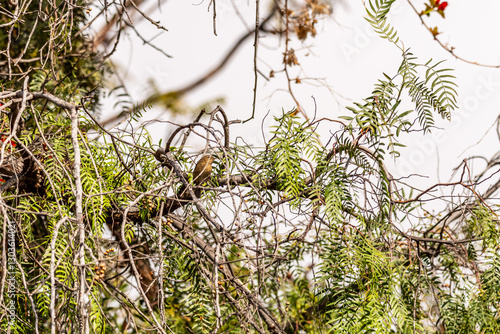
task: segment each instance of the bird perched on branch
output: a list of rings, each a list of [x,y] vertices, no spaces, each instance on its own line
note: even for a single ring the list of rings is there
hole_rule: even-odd
[[[192,173],[193,178],[193,182],[195,186],[193,190],[194,195],[199,198],[201,195],[202,190],[199,186],[209,178],[211,174],[212,170],[212,164],[214,160],[214,157],[209,155],[205,155],[198,161]],[[175,195],[176,199],[170,202],[170,203],[167,207],[167,212],[171,212],[175,210],[193,199],[189,191],[187,191],[186,187],[183,183]]]
[[[209,155],[205,155],[200,159],[196,165],[194,170],[193,171],[193,181],[195,185],[200,185],[204,182],[210,177],[212,170],[212,164],[214,160],[214,157]]]
[[[200,185],[204,182],[209,178],[212,171],[212,164],[214,160],[214,157],[210,155],[205,155],[199,160],[194,169],[192,174],[193,176],[193,183],[196,185]],[[169,163],[166,160],[166,153],[165,149],[160,147],[155,151],[154,156],[160,163],[161,161],[163,166],[171,167]]]

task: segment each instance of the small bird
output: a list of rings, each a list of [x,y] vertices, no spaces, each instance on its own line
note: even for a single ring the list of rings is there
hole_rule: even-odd
[[[196,165],[194,170],[193,171],[193,180],[194,184],[199,185],[200,185],[204,182],[210,177],[212,170],[212,164],[214,160],[214,157],[210,155],[205,155],[200,159]]]
[[[155,159],[160,162],[162,166],[169,170],[171,170],[173,167],[169,161],[168,160],[166,154],[167,154],[165,149],[161,147],[159,148],[158,148],[154,154]]]
[[[154,154],[155,159],[160,162],[163,162],[165,159],[165,149],[161,147],[159,148],[158,148]]]
[[[202,190],[199,186],[209,178],[211,174],[212,170],[212,162],[214,161],[214,157],[209,155],[205,155],[199,160],[194,169],[192,174],[193,176],[193,182],[195,186],[193,190],[195,196],[198,198],[201,196]],[[176,200],[171,201],[169,207],[167,207],[167,212],[172,212],[178,208],[184,205],[193,199],[189,191],[187,191],[186,187],[183,183],[176,194]]]

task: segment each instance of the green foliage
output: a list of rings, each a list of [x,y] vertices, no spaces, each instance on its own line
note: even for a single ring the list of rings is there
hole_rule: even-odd
[[[282,117],[274,119],[279,123],[274,126],[273,136],[269,142],[268,148],[256,158],[266,171],[265,177],[269,177],[274,178],[279,190],[283,191],[286,197],[291,198],[291,205],[297,205],[301,202],[299,197],[305,186],[305,174],[302,158],[309,158],[316,159],[319,148],[319,144],[317,136],[312,127],[307,125],[307,122],[299,122],[298,118],[293,116],[293,112],[289,113],[284,113]]]
[[[334,176],[329,184],[327,184],[324,190],[325,204],[325,210],[327,215],[330,220],[334,222],[341,223],[343,220],[344,213],[343,212],[344,207],[342,201],[348,192],[344,189],[342,183],[339,178],[336,180]]]
[[[439,69],[438,67],[442,62],[438,62],[433,65],[431,59],[425,65],[420,65],[412,62],[416,59],[408,52],[403,53],[403,61],[398,72],[403,78],[403,87],[408,89],[409,94],[415,104],[415,110],[418,115],[418,120],[424,131],[428,131],[434,123],[432,115],[432,111],[436,112],[441,116],[449,120],[451,117],[451,111],[457,107],[456,102],[456,97],[457,93],[455,89],[456,84],[452,81],[455,77],[449,73],[453,70],[449,69]],[[426,71],[424,80],[420,79],[417,74],[417,69],[422,66]]]
[[[399,41],[396,30],[388,23],[386,17],[389,12],[392,5],[396,0],[390,0],[386,1],[382,0],[375,0],[375,3],[371,0],[369,2],[370,8],[366,8],[368,16],[366,19],[372,26],[377,33],[383,38],[387,39],[396,45]]]
[[[61,0],[51,1],[30,2],[18,9],[16,15],[22,15],[10,31],[4,30],[0,39],[0,50],[6,50],[8,45],[9,57],[2,55],[0,69],[3,88],[15,90],[21,88],[23,81],[19,79],[19,75],[29,75],[31,79],[29,85],[31,90],[38,91],[44,89],[51,92],[55,95],[77,99],[84,94],[97,88],[98,83],[102,78],[102,72],[98,70],[100,63],[86,35],[80,32],[80,28],[87,20],[85,10],[89,2],[82,0],[78,0],[71,4]],[[5,25],[11,21],[16,7],[14,2],[6,1],[3,15],[0,15],[0,24]]]
[[[419,130],[430,131],[434,124],[433,112],[439,114],[442,118],[450,119],[452,110],[457,107],[456,100],[457,93],[451,69],[440,68],[441,62],[432,63],[432,59],[423,64],[416,63],[416,58],[408,50],[398,45],[399,39],[396,31],[387,21],[386,17],[394,1],[370,0],[366,18],[379,36],[389,40],[401,49],[403,60],[396,75],[392,77],[384,73],[384,79],[380,79],[370,97],[364,100],[365,104],[355,103],[355,107],[347,107],[355,115],[354,119],[359,129],[368,133],[377,144],[377,152],[385,153],[384,145],[389,149],[388,153],[399,156],[398,147],[405,146],[398,141],[399,133]],[[398,111],[402,102],[403,92],[408,94],[415,106],[414,110]],[[415,128],[414,121],[406,118],[415,111],[420,128]],[[419,73],[419,68],[425,71],[422,79]],[[352,120],[351,116],[346,116],[345,119]],[[397,79],[401,80],[400,84],[395,83]]]
[[[494,249],[498,247],[499,237],[499,229],[495,213],[490,210],[479,203],[476,205],[472,211],[470,216],[467,220],[468,225],[466,229],[467,235],[471,238],[475,237],[482,238],[483,249]]]
[[[438,113],[442,118],[450,119],[452,110],[456,108],[456,85],[451,79],[455,78],[448,72],[452,70],[438,68],[441,62],[432,65],[430,60],[424,64],[415,63],[416,58],[409,52],[404,52],[402,63],[396,75],[392,77],[384,73],[384,79],[379,79],[371,96],[364,100],[365,104],[355,103],[355,107],[346,107],[353,113],[355,117],[347,116],[341,117],[347,120],[355,122],[356,126],[372,141],[378,155],[382,158],[386,152],[385,145],[389,149],[388,153],[399,157],[398,148],[406,146],[400,142],[398,138],[402,132],[408,133],[412,131],[419,131],[430,132],[435,122],[433,112]],[[399,111],[402,101],[403,91],[408,94],[415,106],[414,110]],[[420,78],[418,74],[419,67],[425,69],[424,79]],[[412,113],[416,113],[416,119],[407,119]],[[398,78],[403,80],[398,86],[394,81]],[[415,120],[420,124],[420,129],[415,126]]]
[[[413,305],[409,305],[397,284],[399,275],[395,263],[376,247],[370,243],[358,233],[339,240],[333,240],[325,245],[325,250],[321,267],[323,274],[322,281],[325,286],[323,293],[326,301],[331,326],[330,331],[344,333],[372,333],[383,332],[390,328],[395,329],[396,332],[406,333],[415,326],[419,329],[420,325],[414,323],[411,311]]]

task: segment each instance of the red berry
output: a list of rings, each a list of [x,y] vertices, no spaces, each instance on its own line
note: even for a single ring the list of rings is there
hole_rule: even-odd
[[[440,4],[439,3],[438,10],[444,11],[447,6],[448,6],[448,2],[444,2]]]
[[[437,5],[439,5],[440,1],[441,0],[436,0],[435,3]]]

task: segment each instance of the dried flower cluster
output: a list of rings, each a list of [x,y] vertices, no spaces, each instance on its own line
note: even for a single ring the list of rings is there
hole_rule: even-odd
[[[330,5],[320,0],[306,0],[306,6],[300,10],[298,15],[294,11],[289,11],[289,15],[290,21],[294,27],[294,31],[299,39],[303,41],[307,38],[309,34],[314,38],[316,34],[315,24],[317,23],[317,17],[323,15],[328,15],[332,13],[332,9]]]

